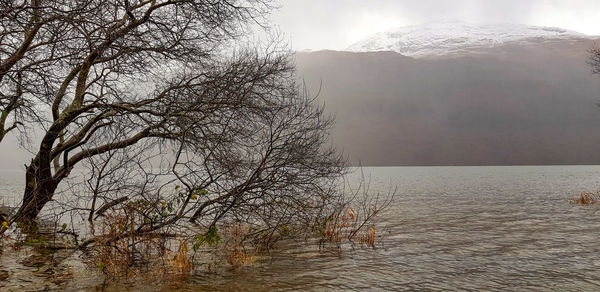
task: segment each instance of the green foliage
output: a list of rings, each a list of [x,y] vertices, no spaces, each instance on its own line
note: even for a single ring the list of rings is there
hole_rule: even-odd
[[[290,232],[290,230],[288,226],[284,224],[284,225],[281,226],[281,235],[288,235]]]
[[[204,235],[197,235],[193,238],[195,238],[195,243],[193,247],[194,250],[198,250],[201,245],[205,243],[209,245],[209,246],[213,246],[217,244],[221,239],[221,238],[217,233],[217,229],[215,226],[211,226],[208,232]]]
[[[103,271],[105,268],[105,264],[103,263],[97,263],[96,265],[99,270]]]
[[[177,185],[176,184],[175,189],[177,191],[177,195],[175,198],[175,202],[179,205],[189,200],[196,200],[200,197],[202,196],[206,196],[209,192],[205,189],[195,188],[191,190],[187,188],[182,190],[181,186]]]

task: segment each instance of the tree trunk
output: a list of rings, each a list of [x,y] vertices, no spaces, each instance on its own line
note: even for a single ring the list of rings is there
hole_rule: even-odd
[[[25,180],[26,181],[23,198],[21,206],[13,218],[13,221],[19,223],[28,224],[32,223],[39,214],[42,209],[52,198],[57,187],[58,183],[52,176],[49,163],[43,166],[40,166],[40,160],[38,155],[27,168]]]
[[[53,178],[51,165],[52,161],[52,146],[65,126],[78,115],[68,112],[64,117],[54,122],[42,139],[38,153],[26,170],[25,187],[22,204],[12,220],[12,222],[25,223],[31,223],[38,215],[44,206],[51,200],[58,185],[64,176]]]

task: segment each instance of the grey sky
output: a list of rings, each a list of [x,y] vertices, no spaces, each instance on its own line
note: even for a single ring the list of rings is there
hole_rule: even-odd
[[[366,36],[386,29],[441,19],[453,19],[476,23],[518,23],[534,25],[561,27],[592,35],[600,35],[600,0],[595,0],[279,0],[282,7],[272,17],[273,22],[278,26],[295,49],[301,50],[308,49],[343,49]]]

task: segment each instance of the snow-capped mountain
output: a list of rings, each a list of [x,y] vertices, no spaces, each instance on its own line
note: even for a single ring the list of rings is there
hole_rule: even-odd
[[[536,43],[553,40],[576,39],[589,38],[584,34],[556,27],[543,27],[515,24],[487,25],[474,24],[452,20],[445,20],[425,23],[420,25],[407,26],[382,32],[366,38],[348,47],[347,51],[361,52],[382,51],[395,51],[404,55],[414,57],[426,57],[446,55],[462,54],[482,48],[489,48],[510,43]]]

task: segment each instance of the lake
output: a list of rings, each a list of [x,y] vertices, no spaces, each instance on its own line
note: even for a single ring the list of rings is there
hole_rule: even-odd
[[[142,283],[131,283],[124,285],[96,283],[92,278],[77,280],[68,287],[93,290],[99,287],[130,290],[262,290],[446,290],[550,290],[563,291],[600,289],[600,206],[573,206],[567,201],[583,191],[597,191],[600,187],[600,166],[509,166],[503,167],[381,167],[363,168],[364,175],[371,180],[371,190],[388,191],[390,184],[397,185],[398,190],[391,207],[381,218],[381,228],[385,233],[377,249],[345,249],[340,252],[332,251],[319,252],[318,246],[308,246],[301,242],[284,242],[253,266],[219,273],[198,273],[184,283],[151,285]],[[19,185],[6,179],[6,172],[0,172],[0,192],[14,191]],[[16,268],[5,260],[0,261],[0,269]],[[360,175],[349,175],[349,180],[356,182]]]

